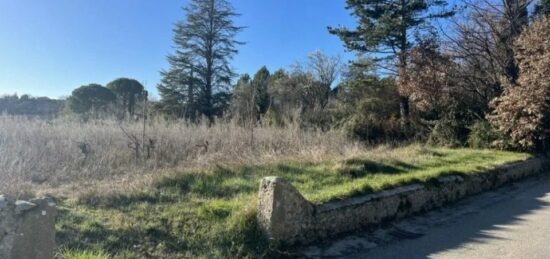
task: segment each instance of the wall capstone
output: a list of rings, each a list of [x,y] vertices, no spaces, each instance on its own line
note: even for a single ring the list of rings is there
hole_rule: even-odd
[[[55,225],[56,209],[55,204],[51,198],[39,198],[28,201],[17,200],[0,194],[0,258],[23,259],[29,258],[38,259],[50,259],[54,257],[55,249]]]
[[[312,204],[308,201],[289,183],[285,180],[279,177],[267,177],[262,179],[260,186],[260,196],[258,214],[258,222],[265,231],[271,242],[279,244],[283,243],[287,240],[297,240],[308,237],[302,231],[309,228],[312,221],[312,215],[314,208]]]

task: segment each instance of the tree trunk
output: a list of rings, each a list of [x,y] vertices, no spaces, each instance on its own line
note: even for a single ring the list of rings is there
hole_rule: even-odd
[[[196,113],[195,109],[194,90],[194,70],[192,66],[191,68],[189,80],[189,84],[187,89],[188,91],[187,95],[188,101],[186,109],[186,114],[187,118],[194,122],[196,121],[195,115]]]
[[[410,111],[409,108],[409,97],[405,96],[400,96],[399,98],[400,112],[400,121],[401,129],[404,135],[408,135],[410,123],[409,118]]]
[[[212,83],[214,75],[213,66],[214,59],[213,55],[214,41],[214,5],[214,0],[210,0],[209,21],[209,30],[207,42],[206,61],[206,83],[204,91],[204,113],[207,117],[209,119],[209,123],[213,123],[213,115],[212,92]]]
[[[134,115],[134,109],[136,100],[135,95],[135,94],[131,93],[133,94],[129,94],[127,107],[130,118],[131,117]]]
[[[502,33],[501,39],[505,55],[505,66],[504,68],[506,75],[513,85],[517,80],[519,75],[519,69],[515,57],[513,46],[512,46],[515,39],[521,34],[523,27],[528,25],[528,18],[527,1],[523,0],[504,0],[504,12],[507,25],[508,26],[507,31]]]
[[[408,135],[409,129],[409,119],[410,115],[409,102],[409,97],[404,90],[407,78],[406,74],[408,45],[407,38],[407,28],[402,25],[399,41],[398,66],[398,82],[400,110],[400,122],[401,130],[405,137],[409,136]],[[402,10],[401,19],[404,20],[405,18],[405,12],[406,4],[405,0],[401,0],[401,12]]]

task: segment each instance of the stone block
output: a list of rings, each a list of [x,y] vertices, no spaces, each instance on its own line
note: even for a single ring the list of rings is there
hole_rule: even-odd
[[[304,231],[307,231],[311,222],[313,217],[314,206],[303,197],[292,185],[282,178],[276,177],[267,177],[261,180],[259,195],[258,220],[259,224],[266,234],[272,243],[277,244],[281,243],[290,244],[301,241],[305,235]]]
[[[16,201],[0,196],[0,205],[2,208],[0,211],[0,258],[24,259],[28,258],[39,259],[49,259],[54,258],[55,248],[55,227],[56,209],[55,204],[51,198],[44,198],[34,199],[30,201]]]

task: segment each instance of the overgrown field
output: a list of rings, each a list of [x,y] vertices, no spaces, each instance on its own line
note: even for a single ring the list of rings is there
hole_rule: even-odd
[[[341,133],[335,131],[325,132],[303,131],[291,124],[289,128],[260,127],[250,130],[229,122],[216,123],[212,127],[202,124],[187,124],[181,121],[170,121],[158,119],[148,121],[145,126],[140,122],[121,122],[114,120],[97,120],[83,123],[76,119],[65,118],[46,120],[0,115],[0,189],[5,193],[19,195],[59,186],[74,186],[69,192],[99,191],[95,183],[102,180],[104,184],[100,192],[120,191],[120,188],[141,188],[139,182],[146,182],[174,168],[200,168],[213,164],[243,164],[252,165],[290,158],[318,161],[337,156],[344,156],[358,152],[361,148],[355,143],[346,139]],[[137,142],[139,148],[137,157],[135,146]]]
[[[261,127],[252,130],[229,123],[218,123],[211,127],[155,120],[147,123],[144,136],[141,122],[94,121],[86,123],[68,119],[59,119],[51,121],[0,116],[0,192],[21,196],[50,194],[56,198],[61,208],[57,226],[57,235],[61,255],[66,258],[183,258],[258,257],[279,252],[270,249],[255,224],[257,192],[260,179],[265,176],[280,176],[290,180],[311,202],[320,203],[384,189],[413,182],[423,182],[445,174],[482,173],[499,165],[529,158],[528,154],[486,150],[434,148],[417,145],[398,147],[381,146],[374,148],[365,147],[349,140],[337,131],[322,132],[304,131],[296,127],[285,128]],[[136,157],[132,136],[144,143],[155,142],[148,155],[144,147]]]

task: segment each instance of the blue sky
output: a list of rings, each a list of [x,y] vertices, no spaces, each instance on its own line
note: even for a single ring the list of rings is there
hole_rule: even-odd
[[[166,56],[172,51],[172,25],[185,16],[181,8],[188,0],[41,0],[0,0],[0,95],[17,93],[58,98],[69,95],[73,89],[81,85],[92,83],[105,84],[118,77],[131,77],[145,83],[146,87],[156,95],[156,85],[160,78],[159,71],[167,67]],[[344,0],[231,0],[235,7],[242,15],[236,20],[236,24],[248,27],[237,38],[246,42],[232,63],[238,73],[254,73],[264,64],[271,70],[288,66],[296,61],[305,59],[309,52],[319,49],[329,54],[340,54],[346,59],[354,56],[350,53],[346,53],[341,43],[335,36],[328,34],[326,27],[330,25],[353,25],[354,21],[345,8]]]

